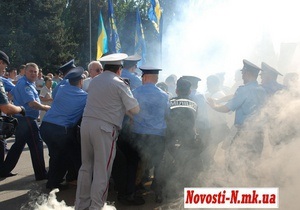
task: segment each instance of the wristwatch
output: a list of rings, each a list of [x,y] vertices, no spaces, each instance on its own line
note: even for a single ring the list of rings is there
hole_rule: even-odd
[[[22,106],[20,106],[21,110],[21,112],[18,112],[23,116],[25,116],[26,112],[25,113],[25,108]]]

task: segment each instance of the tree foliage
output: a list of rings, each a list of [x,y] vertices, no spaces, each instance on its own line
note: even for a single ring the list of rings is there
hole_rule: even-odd
[[[27,62],[35,62],[46,71],[55,71],[62,64],[75,57],[76,64],[86,67],[90,60],[95,60],[96,54],[96,47],[99,16],[100,9],[102,11],[103,19],[107,24],[107,0],[91,0],[91,12],[89,9],[89,0],[1,0],[0,5],[1,16],[0,21],[0,49],[9,55],[12,62],[12,66],[16,67]],[[113,0],[116,23],[123,52],[130,54],[134,52],[135,17],[136,7],[140,10],[147,45],[151,53],[151,48],[155,48],[155,44],[157,39],[157,34],[152,24],[147,17],[147,13],[150,0]],[[172,20],[176,1],[168,0],[160,0],[160,4],[164,9],[164,17],[165,25]],[[90,56],[90,16],[91,14],[91,59]],[[69,2],[68,6],[65,5]]]

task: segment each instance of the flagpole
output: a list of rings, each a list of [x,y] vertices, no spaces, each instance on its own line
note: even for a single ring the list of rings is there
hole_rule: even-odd
[[[91,50],[91,0],[89,0],[89,59],[91,62],[91,56],[92,58],[91,53],[92,55]]]

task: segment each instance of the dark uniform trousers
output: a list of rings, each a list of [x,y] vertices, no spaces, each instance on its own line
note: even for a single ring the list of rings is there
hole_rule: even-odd
[[[159,175],[162,174],[159,170],[164,154],[165,148],[165,137],[163,136],[146,134],[142,134],[132,133],[131,140],[133,141],[133,145],[137,147],[137,150],[139,154],[140,158],[147,162],[150,167],[154,167],[154,179],[152,183],[152,188],[155,192],[157,194],[161,194],[162,188],[162,182],[161,184],[162,177]]]
[[[13,170],[17,163],[24,148],[26,143],[27,143],[30,151],[32,163],[36,180],[41,180],[46,179],[47,173],[45,167],[44,157],[43,150],[43,142],[40,135],[39,128],[37,122],[34,118],[17,116],[18,121],[18,125],[16,129],[15,136],[15,143],[11,147],[7,155],[2,168],[1,169],[1,173],[6,174],[10,173]]]
[[[76,161],[71,158],[80,158],[80,154],[79,157],[73,156],[73,150],[74,152],[73,144],[76,139],[76,127],[70,127],[70,128],[43,121],[41,127],[40,127],[43,140],[47,145],[49,152],[50,159],[49,162],[48,180],[47,184],[47,188],[53,188],[58,187],[61,182],[62,182],[66,172],[70,170],[70,168],[74,169],[76,166],[77,170],[74,171],[78,172],[80,165],[74,166]],[[77,173],[76,175],[75,180],[77,177]]]
[[[5,155],[5,145],[6,143],[2,136],[0,136],[0,168],[2,164],[3,164]]]

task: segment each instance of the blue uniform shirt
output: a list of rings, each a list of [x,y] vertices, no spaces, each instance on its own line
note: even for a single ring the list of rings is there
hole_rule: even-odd
[[[55,98],[60,86],[62,85],[69,84],[69,83],[68,79],[64,79],[58,84],[57,84],[52,92],[52,98],[55,99]]]
[[[51,106],[51,109],[47,111],[43,119],[43,121],[66,127],[72,127],[76,125],[82,116],[83,112],[86,102],[87,97],[87,93],[81,89],[75,86],[73,86],[68,83],[60,86],[56,96]]]
[[[235,93],[234,97],[225,105],[232,111],[236,111],[235,116],[235,120],[234,124],[238,127],[243,125],[245,120],[251,115],[255,113],[264,103],[266,99],[266,93],[264,89],[260,86],[258,85],[257,81],[253,81],[255,82],[250,82],[244,85],[239,87]]]
[[[133,90],[133,95],[137,100],[139,104],[140,108],[140,112],[134,116],[133,124],[132,128],[132,132],[140,134],[149,134],[163,136],[165,135],[166,123],[165,119],[168,113],[169,103],[168,99],[168,95],[154,84],[145,84]]]
[[[0,79],[2,80],[4,88],[5,88],[5,92],[10,92],[15,86],[11,81],[1,76]]]
[[[262,86],[265,90],[267,94],[268,96],[269,94],[269,96],[274,94],[278,91],[284,89],[284,85],[277,83],[279,82],[273,81],[266,84],[263,84]]]
[[[130,80],[130,89],[133,90],[142,85],[142,82],[140,78],[135,74],[130,72],[126,69],[123,69],[122,72],[121,76],[122,78],[126,78]]]
[[[13,94],[14,100],[13,98],[14,105],[18,106],[22,106],[25,108],[26,112],[26,116],[31,117],[35,119],[37,119],[39,115],[39,110],[33,109],[35,108],[30,107],[28,103],[34,101],[38,101],[36,102],[40,103],[40,99],[34,83],[27,80],[27,78],[25,76],[19,79],[17,84],[11,92],[12,96]]]

